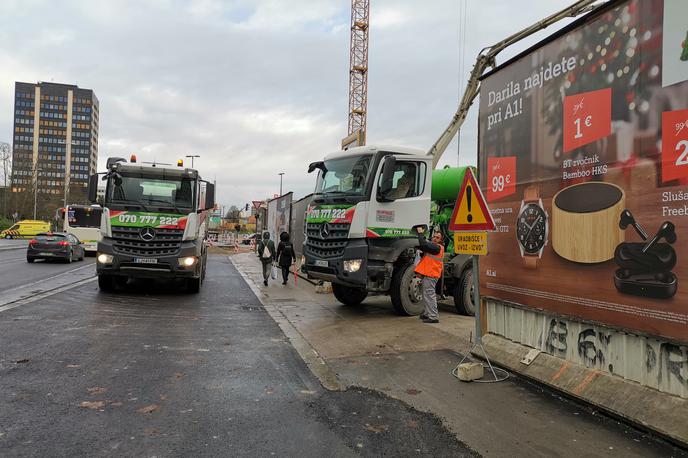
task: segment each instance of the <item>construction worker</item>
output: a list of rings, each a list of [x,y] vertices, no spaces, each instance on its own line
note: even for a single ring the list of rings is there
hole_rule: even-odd
[[[416,227],[420,249],[423,253],[420,261],[416,267],[415,272],[421,279],[421,286],[422,294],[425,304],[425,308],[423,313],[420,317],[424,323],[439,323],[439,319],[436,295],[436,285],[438,280],[441,276],[443,271],[444,246],[442,244],[443,238],[440,231],[435,231],[432,236],[431,241],[427,241],[424,235],[425,229],[423,226]]]

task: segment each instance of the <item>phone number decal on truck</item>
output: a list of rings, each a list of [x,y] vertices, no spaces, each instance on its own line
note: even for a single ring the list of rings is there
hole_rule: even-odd
[[[174,214],[165,214],[141,212],[117,211],[110,211],[110,221],[112,226],[141,227],[170,228],[184,229],[186,226],[187,217]]]
[[[312,206],[308,208],[306,217],[308,223],[320,223],[324,222],[339,223],[351,223],[355,210],[355,206],[320,205],[322,206]]]

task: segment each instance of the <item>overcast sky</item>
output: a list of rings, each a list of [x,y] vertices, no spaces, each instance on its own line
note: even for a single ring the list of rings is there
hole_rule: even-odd
[[[195,165],[206,180],[217,179],[219,204],[240,206],[279,192],[279,172],[284,172],[284,190],[294,190],[296,199],[312,191],[314,177],[306,173],[307,164],[338,148],[347,130],[350,2],[346,0],[124,0],[112,1],[0,0],[0,141],[12,142],[14,81],[53,81],[93,89],[100,101],[99,170],[103,170],[106,157],[137,153],[140,160],[172,162],[188,154],[201,154]],[[531,0],[525,3],[502,0],[468,0],[464,69],[460,71],[460,0],[371,0],[369,68],[368,143],[398,144],[428,149],[446,127],[458,105],[459,81],[465,81],[479,50],[569,4],[572,0]],[[476,105],[461,134],[461,164],[474,164],[476,151]],[[457,141],[448,148],[441,164],[457,165]],[[537,40],[532,39],[502,53],[501,62]]]

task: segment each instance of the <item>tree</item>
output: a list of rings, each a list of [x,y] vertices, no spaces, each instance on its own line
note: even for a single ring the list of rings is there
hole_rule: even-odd
[[[232,205],[227,212],[225,216],[226,219],[231,223],[238,223],[239,221],[240,215],[240,211],[238,207],[234,205]]]
[[[2,183],[3,187],[1,198],[2,211],[0,216],[7,216],[8,200],[8,185],[11,181],[11,165],[12,157],[10,145],[4,142],[0,142],[0,182]]]

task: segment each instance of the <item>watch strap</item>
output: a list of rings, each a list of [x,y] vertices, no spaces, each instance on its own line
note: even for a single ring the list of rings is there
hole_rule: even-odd
[[[538,201],[539,199],[539,189],[537,185],[530,185],[525,189],[523,198],[524,202],[529,202]]]
[[[523,257],[523,261],[526,268],[531,269],[537,269],[539,262],[539,258],[536,256],[531,255],[527,255]]]

